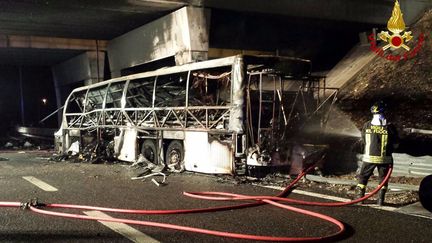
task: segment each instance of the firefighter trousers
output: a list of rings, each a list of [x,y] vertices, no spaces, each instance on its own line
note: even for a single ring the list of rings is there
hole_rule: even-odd
[[[377,167],[379,176],[380,183],[383,181],[389,170],[391,164],[390,163],[382,164],[363,162],[358,176],[358,183],[362,185],[366,186],[368,181],[373,172],[376,166]],[[383,188],[384,189],[388,188],[387,187],[388,183],[385,184]]]

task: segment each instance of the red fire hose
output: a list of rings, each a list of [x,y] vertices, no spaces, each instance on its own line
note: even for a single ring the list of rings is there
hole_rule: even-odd
[[[348,202],[324,203],[326,202],[312,202],[287,198],[283,197],[289,193],[292,188],[305,174],[315,167],[311,166],[300,174],[297,178],[286,187],[284,191],[275,196],[251,196],[219,192],[184,192],[184,195],[196,198],[212,200],[253,200],[257,202],[228,206],[194,209],[162,210],[139,210],[98,207],[81,205],[61,204],[43,204],[33,201],[28,203],[12,202],[0,202],[0,207],[18,207],[27,208],[34,212],[47,215],[70,218],[89,220],[105,221],[157,227],[218,236],[250,240],[271,241],[320,241],[334,239],[344,232],[345,228],[341,222],[331,217],[322,214],[276,202],[279,201],[304,205],[327,206],[341,206],[354,204],[367,199],[380,190],[389,179],[393,168],[391,168],[382,183],[373,191],[370,194],[358,199]],[[335,224],[339,229],[337,232],[326,236],[310,237],[286,237],[264,236],[226,232],[162,223],[147,221],[132,220],[119,218],[106,218],[94,217],[83,215],[50,211],[41,209],[42,207],[51,208],[57,208],[89,210],[95,210],[109,212],[137,214],[182,214],[189,213],[210,212],[243,208],[262,205],[265,204],[270,204],[274,206],[321,219]]]
[[[184,192],[183,194],[187,196],[200,199],[213,200],[267,200],[280,201],[302,205],[321,206],[333,207],[350,205],[358,203],[367,199],[371,197],[379,191],[385,184],[389,179],[392,171],[392,167],[390,167],[389,171],[383,181],[370,193],[360,198],[346,202],[315,202],[293,199],[288,198],[284,198],[277,196],[246,196],[238,194],[229,193],[221,192]]]

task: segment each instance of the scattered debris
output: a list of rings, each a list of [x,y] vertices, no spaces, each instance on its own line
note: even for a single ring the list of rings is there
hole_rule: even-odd
[[[180,163],[180,165],[176,163],[172,164],[169,164],[167,167],[168,171],[176,173],[181,173],[185,171],[185,165],[184,163]]]
[[[165,185],[166,179],[166,174],[159,172],[155,172],[157,173],[153,173],[145,175],[144,175],[137,177],[133,177],[130,179],[135,180],[140,180],[144,181],[147,178],[160,175],[161,176],[163,176],[163,180],[160,182],[156,181],[153,177],[151,181],[158,186]]]
[[[8,142],[3,146],[6,148],[10,148],[14,147],[13,143],[9,142]]]
[[[160,184],[154,179],[151,180],[151,181],[158,186],[160,186]]]
[[[36,138],[32,138],[20,136],[15,136],[9,135],[5,138],[0,138],[0,143],[4,144],[1,148],[9,150],[13,150],[24,149],[28,150],[35,149],[41,150],[42,149],[49,149],[53,148],[53,146],[52,141],[48,140],[43,140]]]
[[[70,155],[74,155],[78,154],[80,150],[79,149],[79,141],[75,141],[75,142],[71,144],[71,145],[67,151],[68,154]]]
[[[140,154],[138,157],[137,161],[132,164],[131,167],[138,166],[136,165],[141,165],[145,164],[146,165],[150,163],[152,163],[143,156],[145,155]]]
[[[162,182],[157,182],[156,180],[152,179],[153,183],[154,183],[158,186],[165,183],[166,178],[166,174],[162,173],[162,172],[167,170],[168,167],[167,167],[163,164],[158,165],[153,163],[148,160],[141,154],[140,154],[138,158],[139,159],[127,168],[135,175],[130,178],[133,180],[143,180],[143,182],[146,178],[151,177],[157,175],[161,175],[164,177]]]
[[[329,181],[340,181],[340,178],[349,178],[342,181],[350,181],[350,183],[344,184],[337,184],[325,182],[324,181],[320,182],[310,180],[306,178],[312,176],[308,174],[308,175],[296,184],[296,188],[302,190],[315,192],[346,198],[354,198],[354,191],[356,183],[355,175],[337,176],[330,176],[328,175],[324,178],[329,178]],[[220,183],[245,184],[285,187],[292,182],[294,178],[288,174],[276,173],[268,174],[265,177],[259,178],[247,176],[239,176],[235,177],[226,175],[218,176],[216,181]],[[397,207],[413,203],[419,201],[418,190],[419,189],[413,190],[390,189],[386,197],[386,203]],[[395,184],[401,187],[407,186],[406,183],[412,183],[417,186],[419,182],[419,178],[397,177],[391,177],[391,183],[396,183],[399,181],[406,181],[402,184]],[[378,183],[377,177],[373,176],[368,187],[370,192]],[[374,196],[369,199],[367,203],[374,201],[378,197]],[[315,174],[315,178],[320,177],[317,172]]]
[[[25,143],[23,145],[24,148],[32,148],[34,145],[28,141],[25,141]]]
[[[76,163],[84,162],[93,163],[91,164],[106,162],[114,162],[114,152],[113,143],[109,142],[100,142],[98,143],[94,141],[89,143],[81,150],[79,141],[75,141],[77,142],[72,143],[65,154],[60,155],[56,154],[53,155],[50,160],[59,162],[62,161],[68,161]]]
[[[321,182],[316,182],[307,180],[305,181],[300,181],[297,187],[306,190],[321,191],[324,193],[338,196],[346,198],[354,198],[355,180],[353,180],[351,185],[344,185]],[[419,200],[417,191],[403,190],[390,190],[386,197],[386,203],[392,204],[394,206],[401,206],[416,202]],[[368,183],[371,184],[378,184],[377,178],[371,178],[376,183]],[[373,185],[368,186],[370,192],[374,188]],[[376,200],[377,197],[374,195],[370,200]]]

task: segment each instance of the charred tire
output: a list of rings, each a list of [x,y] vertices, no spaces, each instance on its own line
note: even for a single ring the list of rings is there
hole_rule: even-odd
[[[428,175],[430,176],[426,176],[421,182],[419,189],[419,198],[421,203],[424,208],[431,212],[432,212],[432,190],[431,192],[432,184],[432,175]]]
[[[147,139],[148,140],[144,140],[144,141],[141,148],[141,154],[149,161],[155,164],[158,164],[157,160],[157,156],[156,141]]]
[[[264,178],[268,173],[268,168],[261,166],[256,166],[248,165],[247,168],[247,174],[252,177],[259,178]]]
[[[183,144],[181,141],[177,140],[172,140],[167,148],[165,160],[167,166],[173,169],[178,170],[183,170],[184,168],[184,149]]]

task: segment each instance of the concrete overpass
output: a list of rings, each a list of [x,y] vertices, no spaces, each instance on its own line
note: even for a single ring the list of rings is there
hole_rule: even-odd
[[[357,41],[357,33],[375,27],[381,27],[386,24],[394,4],[394,0],[293,0],[289,1],[281,0],[266,1],[254,0],[192,0],[184,1],[176,0],[64,1],[0,1],[0,65],[18,67],[20,74],[7,81],[25,83],[21,74],[23,68],[30,67],[50,68],[55,90],[57,107],[61,105],[70,89],[79,85],[97,82],[113,76],[154,68],[163,65],[172,65],[242,52],[250,51],[300,56],[325,63],[322,68],[328,68],[340,59]],[[417,19],[420,13],[432,5],[432,0],[400,0],[405,20],[408,25]],[[25,101],[21,98],[20,103],[23,111]]]

